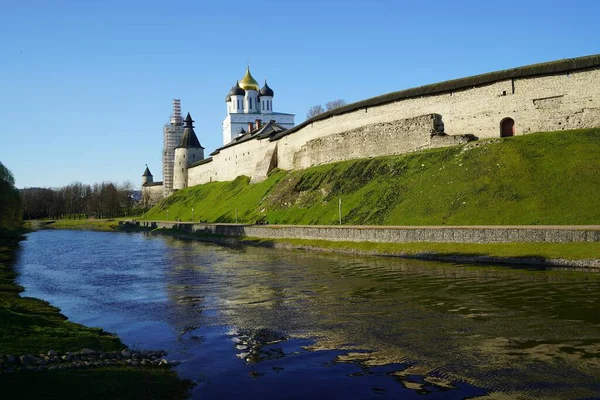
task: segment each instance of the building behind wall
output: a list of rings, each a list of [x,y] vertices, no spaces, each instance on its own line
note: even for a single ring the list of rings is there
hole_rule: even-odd
[[[150,208],[160,201],[164,197],[163,192],[163,182],[154,182],[152,173],[150,171],[147,164],[145,170],[142,176],[142,183],[141,204],[144,209]]]
[[[294,114],[275,112],[273,110],[273,104],[274,92],[268,85],[266,79],[262,88],[259,88],[259,84],[252,76],[248,67],[243,78],[234,85],[226,96],[227,114],[223,122],[223,145],[226,145],[238,137],[249,132],[248,126],[256,121],[261,121],[266,123],[272,120],[276,121],[282,128],[289,129],[294,127]]]
[[[173,192],[173,180],[175,157],[175,148],[180,144],[184,131],[183,121],[181,115],[181,104],[179,99],[173,99],[173,112],[169,123],[164,125],[163,132],[163,146],[162,161],[163,183],[163,194],[165,198]]]

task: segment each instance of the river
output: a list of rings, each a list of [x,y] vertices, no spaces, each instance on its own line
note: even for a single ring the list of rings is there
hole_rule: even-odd
[[[365,257],[248,247],[228,247],[148,234],[59,230],[33,232],[22,242],[16,265],[25,296],[39,297],[58,307],[72,321],[116,333],[132,349],[167,349],[170,360],[179,360],[178,374],[195,382],[193,398],[373,398],[473,398],[600,398],[600,273],[512,266],[466,265],[387,258]]]

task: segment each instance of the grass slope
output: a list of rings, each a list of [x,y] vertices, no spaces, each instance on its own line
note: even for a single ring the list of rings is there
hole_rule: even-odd
[[[194,210],[194,220],[205,220],[209,222],[235,222],[237,213],[239,222],[251,223],[263,218],[273,224],[338,224],[338,198],[343,199],[343,224],[403,225],[588,224],[600,224],[600,209],[597,196],[600,185],[600,129],[539,133],[516,137],[484,140],[461,146],[430,150],[398,156],[367,159],[330,164],[292,172],[276,170],[263,182],[250,185],[248,177],[240,177],[233,181],[209,183],[184,189],[165,199],[146,213],[143,219],[190,221]]]

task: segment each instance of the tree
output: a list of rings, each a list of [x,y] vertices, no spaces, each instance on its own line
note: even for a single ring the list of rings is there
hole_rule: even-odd
[[[306,118],[309,119],[314,117],[325,112],[325,111],[321,105],[320,104],[310,107],[307,113]]]
[[[343,99],[335,99],[337,100],[328,101],[330,102],[326,103],[326,110],[329,111],[346,105],[348,103]]]
[[[341,107],[346,105],[348,103],[343,99],[336,99],[326,103],[326,109],[323,109],[322,105],[318,104],[309,108],[306,116],[308,120],[309,119],[328,111]]]
[[[9,169],[7,168],[0,162],[0,230],[6,229],[11,230],[18,228],[22,222],[22,201],[18,191],[15,186],[14,177]]]

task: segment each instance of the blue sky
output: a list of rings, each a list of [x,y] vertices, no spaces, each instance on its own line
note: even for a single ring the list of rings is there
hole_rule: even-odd
[[[1,0],[0,15],[0,160],[14,173],[18,187],[57,187],[76,181],[87,183],[129,180],[139,186],[146,162],[158,181],[161,177],[162,126],[169,120],[172,98],[181,98],[183,113],[192,113],[200,141],[209,153],[222,144],[221,123],[226,114],[224,98],[232,84],[243,76],[248,61],[255,78],[262,84],[265,77],[275,92],[274,111],[296,113],[296,124],[304,120],[308,107],[337,98],[352,102],[401,89],[528,64],[600,53],[600,33],[597,20],[600,10],[599,1],[400,1],[318,0],[288,1],[276,0],[232,1],[60,1]]]

